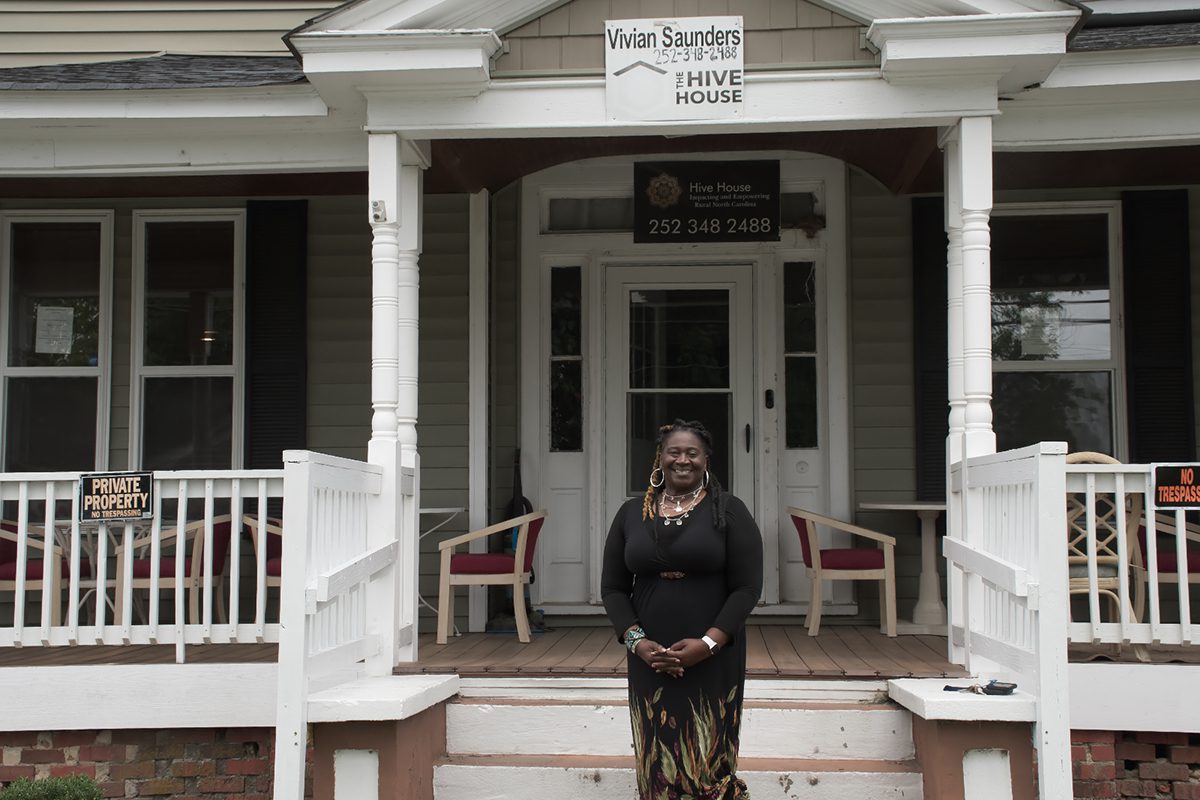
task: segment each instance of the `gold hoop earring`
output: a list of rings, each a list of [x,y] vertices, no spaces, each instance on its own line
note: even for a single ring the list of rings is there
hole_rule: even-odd
[[[654,488],[660,488],[665,483],[665,472],[660,468],[656,468],[652,470],[650,477],[650,485]],[[660,477],[659,481],[656,483],[653,478],[655,471],[659,473]]]

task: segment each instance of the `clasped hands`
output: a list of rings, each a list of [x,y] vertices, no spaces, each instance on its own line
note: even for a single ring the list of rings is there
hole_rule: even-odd
[[[708,646],[698,638],[686,638],[678,641],[669,647],[665,647],[653,640],[644,637],[637,645],[635,652],[646,664],[656,671],[675,677],[681,677],[686,669],[712,656]]]

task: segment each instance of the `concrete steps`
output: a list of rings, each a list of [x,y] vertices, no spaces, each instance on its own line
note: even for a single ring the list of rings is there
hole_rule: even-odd
[[[636,795],[629,721],[622,682],[574,681],[556,685],[552,680],[471,685],[465,680],[459,697],[446,706],[447,756],[434,770],[435,800],[473,800],[583,798],[632,800]],[[883,699],[878,688],[867,682],[824,682],[760,681],[748,683],[738,770],[756,800],[873,800],[920,799],[923,781],[915,763],[909,712]]]

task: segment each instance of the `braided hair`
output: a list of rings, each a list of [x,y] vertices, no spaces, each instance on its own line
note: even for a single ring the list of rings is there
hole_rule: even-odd
[[[706,459],[711,462],[713,451],[713,440],[711,432],[698,420],[687,421],[677,418],[671,423],[660,427],[656,441],[656,451],[648,485],[643,499],[642,516],[643,520],[653,520],[656,498],[661,492],[661,485],[656,488],[653,484],[653,473],[661,469],[660,463],[663,441],[670,435],[680,432],[689,432],[695,435],[702,441]],[[724,530],[726,512],[728,505],[728,496],[723,490],[718,479],[709,471],[706,489],[713,501],[714,524],[717,530]]]

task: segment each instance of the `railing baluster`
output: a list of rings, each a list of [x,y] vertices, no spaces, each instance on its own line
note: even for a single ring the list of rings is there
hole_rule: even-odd
[[[1187,547],[1187,523],[1185,513],[1182,509],[1175,512],[1176,577],[1180,618],[1180,643],[1186,645],[1191,644],[1191,628],[1189,582],[1189,569]]]
[[[157,643],[160,620],[161,590],[162,530],[161,516],[162,512],[162,480],[154,480],[154,491],[153,518],[151,524],[150,560],[150,594],[148,615],[151,632],[151,641]]]
[[[177,505],[176,512],[174,572],[175,578],[173,597],[174,609],[174,620],[176,643],[176,663],[184,663],[186,652],[185,604],[184,599],[186,542],[184,541],[187,522],[188,483],[187,479],[179,479],[177,489]]]
[[[1149,590],[1150,636],[1152,643],[1158,644],[1161,640],[1161,625],[1157,550],[1157,537],[1156,514],[1149,512],[1146,516],[1146,542],[1147,570]]]
[[[257,508],[257,544],[255,549],[256,575],[255,635],[256,641],[264,641],[265,623],[267,592],[266,570],[268,531],[268,514],[266,480],[260,479],[258,485]]]
[[[107,592],[107,582],[109,539],[108,523],[99,523],[96,528],[95,545],[96,574],[95,617],[95,639],[97,643],[107,642],[104,629],[106,623],[108,599]]]
[[[1086,562],[1091,633],[1092,641],[1099,642],[1099,599],[1097,577],[1096,481],[1094,473],[1089,472],[1086,477],[1085,507],[1086,523]]]
[[[79,621],[81,597],[81,559],[79,511],[79,492],[73,491],[72,496],[69,542],[70,564],[69,572],[67,636],[67,643],[75,646],[79,641]]]
[[[230,516],[230,539],[228,547],[227,561],[229,565],[229,577],[227,618],[225,622],[231,626],[230,640],[237,640],[237,625],[240,619],[239,601],[240,597],[240,570],[243,508],[242,483],[240,478],[234,478],[231,483]]]
[[[53,537],[56,500],[55,485],[54,480],[46,480],[45,485],[45,504],[42,543],[43,547],[42,564],[41,617],[41,641],[43,646],[49,644],[51,627],[59,622],[57,617],[60,600],[61,560],[55,556],[55,546]]]
[[[123,563],[123,575],[120,583],[125,587],[124,594],[124,603],[120,620],[113,620],[120,628],[120,638],[122,644],[129,644],[131,640],[133,595],[134,554],[134,528],[132,522],[127,522],[122,525],[122,546],[125,557]]]
[[[16,640],[20,645],[25,625],[25,611],[26,597],[25,588],[28,556],[27,552],[28,542],[28,483],[23,481],[19,484],[18,503],[17,536],[17,556],[15,580],[14,609],[14,621],[13,626],[16,631]]]
[[[209,477],[205,482],[203,529],[203,548],[201,577],[202,585],[202,641],[206,644],[211,643],[212,627],[214,564],[213,540],[214,536],[214,481]],[[198,587],[193,585],[191,590],[195,592]]]

